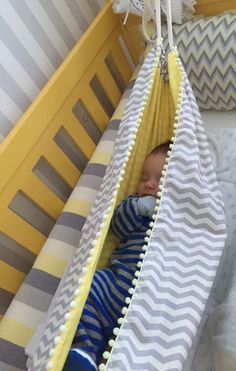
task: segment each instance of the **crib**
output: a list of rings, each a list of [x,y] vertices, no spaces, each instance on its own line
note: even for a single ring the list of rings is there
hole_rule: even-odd
[[[78,235],[93,204],[95,191],[90,190],[82,196],[83,191],[91,180],[100,182],[111,157],[112,145],[117,127],[123,113],[127,91],[132,87],[138,72],[135,68],[140,63],[140,57],[144,51],[144,43],[139,29],[140,19],[134,16],[130,16],[126,25],[122,25],[122,17],[114,14],[108,1],[99,14],[62,64],[11,132],[0,146],[1,189],[0,194],[0,239],[3,258],[1,262],[1,291],[3,296],[0,329],[2,348],[6,353],[11,354],[0,360],[0,370],[17,370],[25,369],[26,358],[24,348],[30,340],[43,314],[49,305],[58,284],[67,266],[73,243],[67,246],[67,255],[53,255],[52,250],[53,242],[63,246],[63,235],[60,242],[56,231],[50,235],[56,222],[64,227],[64,233],[69,234],[73,229]],[[227,2],[199,0],[196,7],[196,14],[214,15],[223,11],[235,9],[234,1]],[[39,271],[45,272],[42,280],[49,276],[48,287],[43,292],[44,302],[43,306],[33,305],[34,311],[30,313],[30,285],[34,286],[34,296],[42,289],[37,283]],[[75,203],[69,197],[81,176],[81,181]],[[31,323],[27,326],[27,318],[21,318],[20,311],[25,311]],[[76,217],[70,220],[69,215],[72,211]],[[22,283],[27,293],[23,294]],[[99,141],[102,136],[103,146]],[[51,238],[47,243],[49,234]]]

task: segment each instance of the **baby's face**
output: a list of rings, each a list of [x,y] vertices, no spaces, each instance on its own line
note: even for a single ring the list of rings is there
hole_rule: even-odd
[[[144,163],[142,171],[140,180],[137,188],[137,192],[140,197],[146,196],[148,195],[152,196],[156,196],[157,193],[159,188],[159,181],[161,176],[161,172],[165,163],[166,154],[162,153],[158,153],[158,154],[149,155],[146,159]]]

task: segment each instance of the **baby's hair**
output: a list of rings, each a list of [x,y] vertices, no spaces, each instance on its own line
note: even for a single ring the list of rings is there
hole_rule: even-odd
[[[172,143],[169,139],[169,141],[165,141],[167,142],[161,144],[157,146],[150,152],[148,156],[152,155],[156,155],[160,153],[164,154],[168,154],[167,153],[169,149],[169,145]]]

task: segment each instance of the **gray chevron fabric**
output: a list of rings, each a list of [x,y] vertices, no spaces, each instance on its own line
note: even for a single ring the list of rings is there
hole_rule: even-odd
[[[44,370],[49,359],[49,352],[54,346],[53,341],[55,337],[60,335],[60,326],[64,324],[65,320],[64,316],[70,309],[70,304],[74,297],[75,290],[78,288],[78,281],[83,275],[83,269],[90,255],[90,252],[93,247],[92,243],[96,236],[97,231],[99,231],[103,222],[108,206],[111,202],[112,198],[117,190],[116,186],[121,175],[121,169],[129,151],[137,125],[138,119],[141,113],[145,95],[147,94],[148,87],[155,60],[156,51],[153,49],[148,55],[136,80],[122,119],[119,128],[112,157],[102,182],[101,189],[92,208],[91,212],[87,218],[82,230],[82,234],[80,244],[64,278],[60,286],[60,291],[54,301],[54,306],[46,324],[46,330],[34,355],[29,364],[30,370]]]
[[[178,46],[179,53],[192,87],[200,109],[205,110],[231,110],[236,109],[236,14],[229,13],[208,18],[197,18],[189,21],[181,25],[173,25],[173,32],[175,44]],[[167,45],[167,30],[164,26],[164,44]]]
[[[182,370],[197,331],[213,282],[224,246],[226,235],[225,219],[222,198],[217,182],[207,140],[197,105],[188,80],[185,74],[184,89],[177,133],[164,184],[161,204],[152,232],[137,285],[132,300],[107,364],[106,371],[129,371],[133,370],[152,371],[176,371]]]

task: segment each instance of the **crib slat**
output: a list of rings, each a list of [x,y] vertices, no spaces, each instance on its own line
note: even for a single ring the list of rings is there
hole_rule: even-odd
[[[81,124],[76,118],[71,111],[68,114],[64,115],[63,121],[64,125],[63,125],[66,130],[71,136],[85,156],[88,160],[90,158],[96,147],[95,143],[92,140],[86,131]]]
[[[3,289],[12,293],[16,293],[19,287],[25,276],[25,274],[16,269],[2,261],[0,261],[0,278],[1,286]]]
[[[27,249],[37,255],[46,239],[46,237],[41,233],[8,208],[4,207],[2,212],[1,209],[0,216],[0,230],[14,240],[25,247]],[[14,226],[14,228],[11,227]]]
[[[130,54],[135,66],[137,66],[139,62],[139,57],[143,51],[143,47],[141,44],[141,34],[136,30],[135,29],[136,25],[135,27],[128,27],[128,23],[126,28],[125,26],[122,35],[122,37]]]
[[[25,184],[22,190],[41,208],[50,216],[54,219],[55,219],[55,221],[58,216],[64,205],[64,202],[56,196],[53,192],[49,190],[50,189],[34,176],[32,177],[31,177],[30,181]]]
[[[51,143],[50,149],[46,152],[45,153],[45,157],[46,159],[50,164],[58,173],[69,185],[69,186],[73,188],[80,175],[79,171],[66,156],[63,152],[55,143]]]
[[[107,42],[106,41],[107,51],[106,56],[110,53],[114,56],[114,60],[120,72],[126,83],[127,85],[128,83],[130,78],[132,74],[132,70],[125,55],[124,51],[123,51],[119,42],[119,37],[124,35],[123,34],[124,28],[122,28],[122,33],[119,25],[113,32],[111,36]]]
[[[81,87],[80,94],[82,100],[86,106],[86,107],[96,123],[97,126],[100,131],[103,132],[109,120],[109,118],[107,114],[97,99],[95,95],[90,88],[87,83],[81,81],[80,84]]]
[[[126,84],[128,84],[132,71],[124,54],[124,53],[119,44],[115,43],[113,46],[111,53],[114,58],[116,64]]]
[[[108,69],[104,62],[100,62],[98,66],[98,71],[97,75],[109,98],[114,107],[116,107],[120,99],[121,95],[121,94],[117,86]]]

